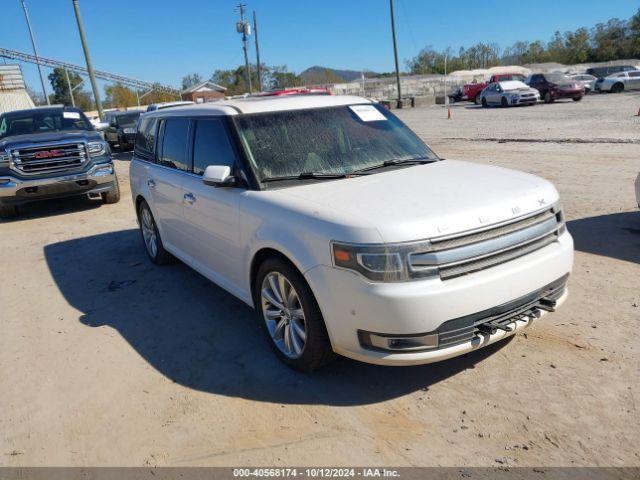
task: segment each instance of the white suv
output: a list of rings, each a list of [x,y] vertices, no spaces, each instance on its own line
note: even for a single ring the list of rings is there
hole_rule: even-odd
[[[147,254],[156,265],[176,257],[259,311],[260,323],[279,358],[294,368],[310,371],[329,361],[335,353],[366,362],[390,365],[422,364],[456,356],[487,345],[515,333],[560,304],[567,297],[566,283],[573,261],[573,240],[566,230],[557,191],[547,180],[516,171],[439,158],[399,119],[372,100],[350,96],[301,96],[244,98],[154,112],[141,116],[131,168],[131,189]]]

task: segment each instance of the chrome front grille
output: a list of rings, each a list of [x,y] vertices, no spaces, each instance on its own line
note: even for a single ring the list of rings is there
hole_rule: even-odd
[[[88,157],[86,146],[83,142],[72,143],[54,144],[33,146],[17,148],[10,151],[10,160],[14,169],[26,175],[32,175],[46,173],[56,173],[74,170],[84,165]]]
[[[430,251],[424,252],[417,252],[410,255],[410,266],[414,271],[438,269],[441,280],[446,280],[501,264],[531,253],[555,242],[564,229],[564,222],[560,211],[553,208],[522,219],[469,233],[432,239]]]

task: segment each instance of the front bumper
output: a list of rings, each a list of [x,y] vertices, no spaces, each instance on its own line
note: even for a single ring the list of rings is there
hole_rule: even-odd
[[[378,350],[363,346],[361,339],[362,331],[401,336],[422,334],[436,331],[448,321],[477,314],[526,296],[565,277],[571,270],[573,261],[573,239],[565,232],[557,241],[541,249],[512,261],[474,273],[444,281],[438,279],[398,283],[372,283],[349,271],[326,266],[318,266],[306,272],[305,276],[315,295],[323,315],[334,351],[342,355],[365,362],[386,365],[411,365],[429,363],[453,357],[482,347],[511,335],[532,323],[546,311],[536,311],[534,315],[521,317],[509,324],[511,332],[500,330],[478,335],[467,341],[442,348],[412,352],[394,352]],[[565,290],[555,304],[562,304],[567,294]]]
[[[41,178],[31,178],[27,179],[15,177],[10,175],[0,175],[0,204],[20,204],[38,200],[93,193],[100,193],[108,191],[114,186],[116,178],[115,168],[112,162],[97,164],[85,172],[75,174]]]
[[[569,98],[582,97],[585,93],[585,89],[559,89],[557,90],[552,90],[552,95],[554,99]]]

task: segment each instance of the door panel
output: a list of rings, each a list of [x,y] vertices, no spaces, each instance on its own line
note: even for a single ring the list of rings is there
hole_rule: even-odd
[[[147,183],[151,196],[152,206],[155,217],[161,231],[162,239],[166,247],[184,251],[186,242],[183,204],[184,190],[182,186],[183,180],[188,174],[184,172],[155,165],[150,165],[148,169],[148,176]]]
[[[221,286],[233,292],[237,292],[241,283],[243,269],[241,265],[241,253],[239,233],[239,206],[241,195],[246,190],[235,188],[218,188],[206,185],[202,182],[202,178],[197,175],[187,175],[184,181],[184,195],[188,195],[184,203],[184,216],[186,223],[183,227],[187,233],[186,248],[193,260],[195,268]]]

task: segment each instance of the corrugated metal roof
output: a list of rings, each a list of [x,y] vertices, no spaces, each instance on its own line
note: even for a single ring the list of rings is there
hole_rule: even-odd
[[[0,114],[9,111],[24,109],[34,108],[35,106],[32,100],[25,89],[18,89],[20,90],[0,91]]]

